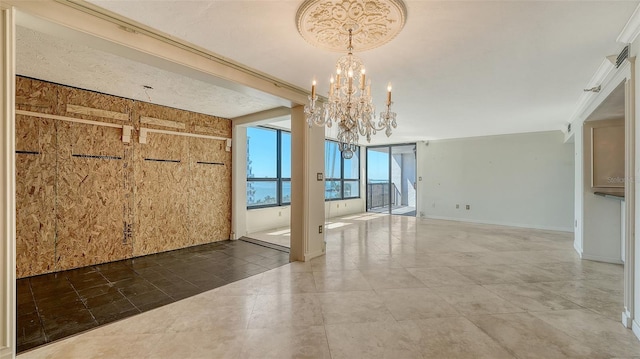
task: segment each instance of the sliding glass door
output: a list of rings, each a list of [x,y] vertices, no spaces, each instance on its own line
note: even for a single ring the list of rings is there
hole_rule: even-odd
[[[412,216],[416,216],[416,144],[407,144],[405,145],[377,146],[367,148],[367,211],[372,212]]]

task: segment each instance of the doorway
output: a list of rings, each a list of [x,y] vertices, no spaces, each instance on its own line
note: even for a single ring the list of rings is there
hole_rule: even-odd
[[[409,144],[378,146],[367,147],[367,179],[367,212],[386,213],[397,215],[416,216],[416,143]]]

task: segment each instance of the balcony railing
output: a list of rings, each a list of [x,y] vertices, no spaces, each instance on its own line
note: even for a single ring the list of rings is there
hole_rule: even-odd
[[[392,207],[400,203],[400,192],[395,184],[391,183],[392,192],[391,196],[389,195],[390,183],[388,182],[381,182],[377,183],[367,183],[367,210],[379,208],[384,207],[388,207],[390,203]]]

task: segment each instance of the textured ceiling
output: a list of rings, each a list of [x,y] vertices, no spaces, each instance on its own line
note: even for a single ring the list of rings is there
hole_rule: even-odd
[[[231,118],[269,109],[278,106],[273,104],[221,87],[151,66],[60,38],[18,26],[16,52],[17,74],[114,95],[191,111],[213,115],[225,118]],[[154,88],[145,90],[144,85]]]
[[[402,32],[388,44],[366,52],[354,52],[365,60],[368,78],[372,80],[372,94],[376,103],[383,104],[387,82],[391,80],[394,90],[394,109],[398,114],[398,128],[389,140],[378,134],[373,143],[397,142],[564,129],[576,107],[582,90],[605,57],[618,52],[622,46],[614,41],[637,5],[636,1],[442,1],[407,0],[408,20]],[[295,14],[301,1],[109,1],[91,0],[97,5],[295,85],[307,88],[315,76],[319,81],[319,94],[327,92],[329,75],[333,70],[338,54],[314,48],[301,38],[296,29]],[[221,116],[233,105],[239,113],[247,113],[245,101],[235,99],[229,103],[211,94],[196,82],[185,81],[179,86],[173,86],[181,80],[176,78],[169,82],[157,84],[151,98],[172,101],[181,93],[188,93],[193,106]],[[99,66],[76,80],[87,82],[85,86],[100,90],[103,85],[99,77],[109,78],[117,76],[122,80],[112,84],[144,98],[140,90],[141,82],[130,83],[124,80],[139,71],[116,61],[117,66],[109,66],[111,60],[107,55],[87,62],[84,66]],[[164,75],[149,77],[165,80]]]

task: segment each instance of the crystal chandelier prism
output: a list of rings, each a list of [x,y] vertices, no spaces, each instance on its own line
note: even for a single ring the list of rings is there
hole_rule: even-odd
[[[316,82],[313,80],[309,102],[304,108],[306,119],[310,127],[314,125],[332,127],[334,122],[338,128],[337,138],[342,157],[346,159],[352,158],[358,147],[360,136],[364,136],[369,143],[372,135],[383,130],[388,138],[392,133],[392,128],[396,128],[396,113],[391,111],[391,84],[387,88],[387,97],[385,110],[379,114],[379,120],[375,119],[375,108],[371,96],[371,81],[367,80],[365,68],[361,59],[353,54],[353,31],[358,27],[354,23],[353,27],[348,28],[348,53],[337,60],[335,77],[331,75],[329,92],[327,102],[319,103],[316,91]]]

